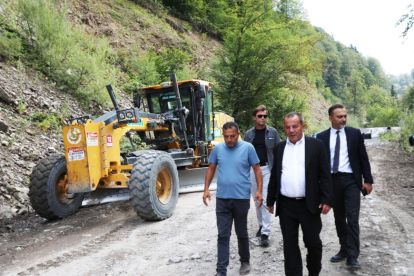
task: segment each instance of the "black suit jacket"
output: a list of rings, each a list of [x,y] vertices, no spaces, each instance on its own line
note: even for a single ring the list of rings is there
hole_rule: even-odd
[[[362,183],[368,183],[373,184],[373,178],[371,173],[371,169],[363,137],[359,129],[348,127],[344,128],[347,141],[348,155],[349,160],[353,173],[356,182],[362,189]],[[330,128],[318,134],[317,137],[319,139],[324,143],[326,151],[329,157],[328,161],[330,167]]]
[[[306,206],[311,213],[320,213],[319,204],[323,203],[332,206],[332,200],[331,196],[332,190],[332,183],[328,159],[323,143],[315,138],[305,137],[305,182],[306,180],[305,194]],[[286,145],[286,141],[283,141],[276,146],[274,150],[274,165],[273,165],[269,182],[267,200],[267,206],[273,206],[276,201],[276,216],[279,214],[278,210],[278,206],[280,194],[282,169],[282,165],[284,150]]]

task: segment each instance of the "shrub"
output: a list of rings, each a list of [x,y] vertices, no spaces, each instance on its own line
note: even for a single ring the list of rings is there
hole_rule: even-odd
[[[191,60],[190,55],[184,51],[180,49],[176,48],[163,48],[160,52],[156,57],[156,65],[157,71],[160,76],[162,80],[169,79],[171,73],[174,72],[178,75],[178,72],[183,70],[187,68]]]
[[[11,61],[18,60],[23,55],[22,50],[23,52],[22,42],[19,36],[15,33],[5,30],[4,30],[0,32],[0,60],[7,61]]]
[[[54,5],[54,1],[50,0],[18,0],[18,10],[20,14],[20,24],[29,54],[27,61],[34,67],[38,69],[55,81],[59,88],[73,93],[79,97],[85,103],[90,100],[94,100],[100,103],[104,103],[108,97],[103,88],[108,83],[114,83],[114,70],[110,63],[112,52],[108,42],[104,39],[96,39],[84,33],[81,29],[71,25],[64,11],[57,11]]]
[[[118,52],[118,62],[123,70],[126,74],[126,76],[123,80],[123,90],[130,93],[142,86],[149,85],[157,84],[161,81],[160,76],[157,70],[156,65],[156,58],[155,54],[150,52],[144,53],[137,49],[131,49]]]
[[[31,121],[33,122],[39,127],[44,130],[58,130],[62,125],[62,118],[60,114],[54,113],[39,112],[35,112],[31,117]]]

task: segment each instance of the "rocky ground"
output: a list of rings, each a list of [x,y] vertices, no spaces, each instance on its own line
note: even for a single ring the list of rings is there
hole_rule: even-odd
[[[6,65],[0,62],[0,219],[24,214],[32,211],[28,198],[29,179],[32,170],[39,160],[47,156],[64,152],[60,128],[41,128],[35,120],[36,114],[61,115],[62,119],[71,116],[77,117],[85,114],[83,110],[88,110],[88,113],[101,115],[104,111],[103,107],[92,102],[89,107],[81,107],[73,96],[62,92],[37,73],[30,71],[19,70],[14,67]],[[122,106],[131,107],[130,97],[118,92],[118,100]]]
[[[215,200],[206,208],[202,203],[200,193],[181,194],[174,216],[164,221],[158,222],[145,222],[137,217],[127,202],[120,202],[82,209],[76,214],[68,218],[52,222],[48,222],[33,214],[24,214],[11,219],[0,220],[0,275],[190,275],[214,275],[216,256],[216,232],[214,206]],[[414,203],[412,199],[414,194],[414,160],[399,149],[396,145],[376,140],[367,141],[375,182],[375,192],[361,201],[361,269],[357,271],[348,271],[344,263],[332,264],[328,259],[338,250],[332,212],[323,217],[322,239],[324,246],[322,275],[414,275]],[[257,229],[253,209],[249,215],[249,232],[251,236],[251,260],[253,268],[251,275],[283,275],[283,259],[281,235],[277,219],[275,219],[271,239],[271,246],[265,249],[258,246],[258,241],[253,236]],[[238,275],[237,242],[233,234],[231,242],[231,258],[228,275]],[[305,251],[302,246],[302,253],[305,260]]]

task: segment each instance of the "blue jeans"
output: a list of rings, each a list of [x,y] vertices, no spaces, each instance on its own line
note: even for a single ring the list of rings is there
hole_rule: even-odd
[[[238,250],[240,258],[240,262],[249,262],[250,258],[249,247],[249,241],[247,227],[247,217],[250,206],[250,199],[226,199],[216,198],[216,212],[218,235],[218,241],[217,245],[218,251],[217,272],[226,274],[229,261],[229,245],[233,221],[235,225],[235,230],[238,241]]]

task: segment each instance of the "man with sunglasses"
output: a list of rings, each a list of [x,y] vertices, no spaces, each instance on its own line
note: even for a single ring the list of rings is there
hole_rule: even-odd
[[[270,174],[273,163],[273,150],[276,144],[280,142],[280,138],[276,129],[267,125],[267,121],[268,115],[266,106],[262,105],[257,106],[252,113],[255,126],[248,130],[245,134],[244,140],[254,145],[254,147],[259,158],[263,177],[263,198],[266,199]],[[259,229],[255,236],[260,237],[261,246],[265,247],[269,246],[269,237],[270,233],[272,216],[266,208],[266,201],[260,207],[258,202],[256,202],[256,213],[259,226]],[[255,175],[251,172],[252,195],[254,195],[256,190],[256,182]]]

